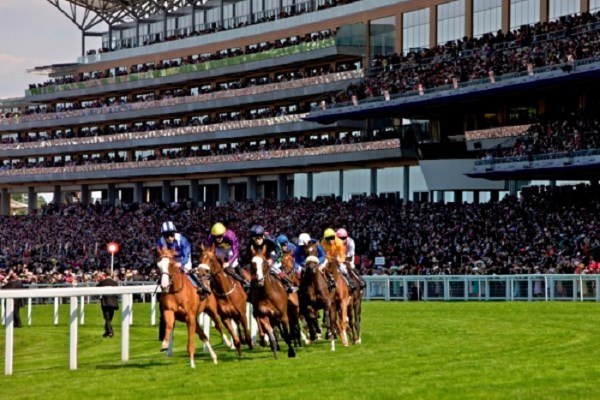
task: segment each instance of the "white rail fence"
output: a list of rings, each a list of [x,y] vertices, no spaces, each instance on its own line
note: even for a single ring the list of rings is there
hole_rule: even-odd
[[[556,274],[529,274],[527,275],[463,275],[383,276],[363,276],[367,284],[364,296],[365,300],[406,301],[413,300],[436,301],[585,301],[600,301],[600,274],[586,275]]]

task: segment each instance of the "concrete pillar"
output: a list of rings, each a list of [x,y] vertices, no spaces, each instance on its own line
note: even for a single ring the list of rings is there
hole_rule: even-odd
[[[444,201],[444,191],[434,191],[434,201],[439,203],[439,202],[443,203]]]
[[[37,206],[37,196],[35,191],[35,187],[31,186],[29,187],[28,188],[28,213],[31,214],[36,210]]]
[[[200,199],[199,194],[199,185],[198,180],[194,179],[193,178],[190,182],[189,187],[190,196],[189,196],[194,206],[197,206]]]
[[[61,204],[62,202],[62,189],[60,185],[56,185],[55,184],[54,189],[53,203],[57,204]]]
[[[228,201],[228,179],[226,178],[222,178],[220,179],[219,188],[219,204],[222,205],[226,204]]]
[[[499,191],[497,190],[492,190],[490,193],[490,201],[493,202],[498,202],[499,200]]]
[[[89,186],[86,184],[82,184],[81,187],[81,203],[85,205],[91,204],[90,203],[90,193]]]
[[[377,187],[377,169],[373,168],[371,169],[370,170],[370,195],[377,195],[378,188]]]
[[[278,201],[282,201],[287,200],[287,174],[278,174],[277,191],[277,199]]]
[[[134,186],[134,202],[140,204],[144,203],[144,191],[143,182],[136,182]]]
[[[511,180],[507,182],[508,186],[508,190],[511,196],[516,196],[518,188],[517,181],[515,180]]]
[[[172,202],[173,200],[171,194],[171,181],[166,180],[162,180],[162,188],[161,199],[163,203],[168,204]]]
[[[307,192],[306,197],[312,200],[313,198],[313,174],[314,173],[311,172],[307,173]]]
[[[10,195],[7,188],[2,188],[1,195],[1,200],[0,211],[1,215],[6,216],[8,216],[10,212]]]
[[[454,193],[454,202],[458,204],[462,203],[463,191],[461,190],[455,190]]]
[[[475,204],[479,204],[480,202],[480,191],[478,190],[474,190],[473,193],[473,203]]]
[[[107,204],[110,206],[114,206],[116,202],[116,185],[113,183],[109,183],[107,189]]]
[[[341,170],[339,172],[339,195],[342,200],[344,197],[344,172],[345,171]]]
[[[257,177],[255,176],[250,176],[247,178],[246,189],[246,199],[249,200],[256,200],[257,196]]]
[[[402,195],[405,205],[410,199],[410,167],[408,166],[404,166],[403,169],[403,190]]]
[[[556,187],[557,183],[557,181],[555,180],[550,180],[549,182],[549,186],[553,188]]]

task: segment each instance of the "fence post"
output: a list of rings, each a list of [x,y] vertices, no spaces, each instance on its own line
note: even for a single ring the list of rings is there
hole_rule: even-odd
[[[2,311],[6,310],[4,316],[6,317],[5,321],[6,325],[5,340],[5,375],[12,375],[13,367],[13,352],[14,330],[14,299],[10,298],[6,298],[6,308]],[[4,305],[5,301],[2,301],[3,306]]]
[[[132,310],[132,294],[123,294],[122,297],[121,327],[121,334],[122,338],[121,343],[122,361],[129,361],[129,333],[130,321]]]
[[[78,332],[78,327],[77,323],[78,319],[78,297],[74,296],[70,296],[70,323],[69,321],[70,328],[70,358],[70,370],[77,370],[77,354]]]

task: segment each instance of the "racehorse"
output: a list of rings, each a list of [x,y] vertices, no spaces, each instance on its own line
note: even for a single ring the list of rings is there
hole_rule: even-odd
[[[188,340],[187,349],[190,359],[190,366],[195,369],[195,340],[194,333],[196,333],[207,348],[214,363],[217,364],[217,358],[211,346],[207,337],[199,325],[197,320],[200,313],[204,311],[209,311],[206,306],[209,302],[207,299],[201,300],[197,293],[196,289],[186,276],[175,263],[174,258],[175,252],[167,249],[158,249],[159,258],[157,264],[161,271],[160,285],[163,292],[160,299],[163,316],[165,323],[165,334],[161,346],[161,351],[166,351],[169,347],[169,341],[174,327],[175,319],[186,323],[188,332]]]
[[[281,335],[288,346],[288,357],[293,358],[296,354],[291,342],[290,327],[290,321],[288,315],[288,295],[285,288],[278,278],[270,273],[270,267],[267,260],[266,249],[264,245],[262,251],[258,251],[252,250],[252,256],[251,264],[252,272],[256,277],[256,283],[252,298],[253,310],[253,314],[259,325],[262,331],[268,335],[270,345],[274,358],[277,359],[278,344],[274,332],[274,327],[278,325],[281,331]]]
[[[293,344],[297,347],[302,346],[302,342],[303,336],[308,345],[308,340],[301,327],[301,320],[298,292],[288,294],[288,316],[290,320],[290,333]],[[292,251],[283,254],[281,261],[281,269],[297,288],[300,286],[300,280],[294,269],[294,256]]]
[[[335,321],[335,308],[333,304],[333,296],[334,292],[329,290],[317,256],[317,243],[310,243],[304,247],[307,255],[300,282],[299,294],[300,304],[300,313],[306,320],[311,341],[316,340],[317,336],[320,331],[318,319],[318,310],[323,310],[325,315],[327,330],[328,328],[327,337],[332,343],[332,350],[336,349],[333,342],[335,329],[332,330],[332,325],[331,321]]]
[[[217,300],[217,307],[220,317],[233,339],[233,343],[239,357],[242,358],[241,347],[241,340],[232,323],[235,322],[237,326],[242,328],[243,333],[244,343],[248,345],[251,350],[253,349],[253,343],[251,339],[248,324],[246,309],[247,296],[245,290],[235,279],[225,272],[223,267],[224,259],[215,255],[215,248],[214,244],[207,248],[202,243],[200,246],[201,253],[200,258],[199,268],[209,271],[211,275],[211,289]]]
[[[333,305],[335,309],[335,320],[331,320],[331,326],[335,328],[339,334],[340,334],[343,346],[348,347],[347,332],[348,308],[351,301],[348,285],[346,281],[339,270],[340,264],[336,256],[332,254],[327,255],[325,270],[334,278],[335,286],[333,300]]]
[[[352,342],[356,344],[361,344],[361,322],[362,302],[363,290],[360,282],[351,271],[349,274],[354,281],[354,288],[351,292],[351,299],[348,305],[348,329]],[[353,260],[346,260],[346,266],[350,272],[350,264]]]

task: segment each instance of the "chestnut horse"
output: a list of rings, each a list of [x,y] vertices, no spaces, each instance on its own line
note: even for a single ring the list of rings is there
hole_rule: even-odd
[[[175,319],[186,323],[188,332],[188,339],[187,350],[189,355],[191,368],[195,368],[195,338],[194,333],[196,333],[207,348],[214,363],[217,364],[217,358],[211,346],[207,337],[198,324],[198,315],[207,309],[208,299],[201,300],[197,293],[196,289],[189,280],[185,273],[181,271],[174,261],[174,251],[166,249],[158,249],[159,260],[157,264],[161,271],[160,285],[163,292],[160,299],[162,312],[165,323],[165,334],[161,346],[161,351],[166,351],[169,347],[169,341],[174,327]]]
[[[288,357],[293,358],[296,354],[291,342],[291,337],[290,333],[292,329],[288,315],[288,295],[285,288],[278,278],[271,274],[266,252],[266,246],[263,246],[262,252],[252,250],[251,270],[256,277],[256,284],[252,295],[253,314],[259,325],[262,332],[268,335],[270,345],[274,358],[277,359],[278,344],[274,332],[274,327],[278,325],[281,331],[281,335],[288,346]]]
[[[217,257],[215,253],[215,248],[214,244],[207,248],[202,243],[200,246],[201,253],[199,267],[211,272],[211,289],[217,300],[217,308],[221,319],[232,337],[234,346],[240,358],[242,357],[240,336],[233,327],[233,322],[242,327],[244,342],[252,351],[253,345],[249,330],[246,309],[247,296],[243,287],[232,277],[226,273],[223,267],[224,261],[222,257]]]
[[[288,294],[288,316],[290,320],[290,333],[293,344],[297,347],[302,346],[302,341],[303,337],[308,345],[308,340],[301,327],[301,320],[299,302],[299,297],[297,292]],[[287,252],[283,254],[281,261],[281,269],[297,288],[300,286],[300,280],[298,276],[295,272],[294,265],[295,264],[293,252]]]
[[[320,331],[318,317],[318,311],[323,309],[328,330],[326,337],[332,341],[332,350],[336,349],[333,342],[335,329],[332,329],[331,321],[335,321],[335,308],[333,304],[333,296],[334,292],[329,290],[317,256],[317,243],[311,243],[305,246],[305,250],[307,257],[300,281],[299,295],[300,305],[300,313],[306,320],[311,341],[316,340],[317,336]]]
[[[352,272],[350,272],[352,260],[347,258],[346,263],[350,276],[354,281],[354,288],[351,292],[351,299],[348,306],[348,330],[352,341],[356,344],[361,344],[361,324],[362,302],[363,290],[361,287],[361,282],[356,278]]]
[[[331,326],[340,334],[343,346],[348,347],[347,331],[348,309],[351,299],[347,282],[341,274],[339,270],[340,264],[336,256],[328,253],[325,267],[326,271],[332,276],[335,282],[335,286],[333,300],[333,305],[335,309],[335,314],[336,318],[330,322]],[[334,351],[334,342],[332,342],[333,349]]]

